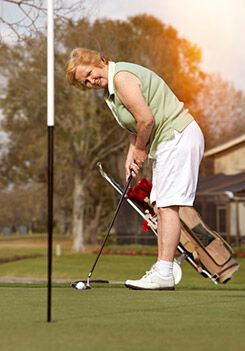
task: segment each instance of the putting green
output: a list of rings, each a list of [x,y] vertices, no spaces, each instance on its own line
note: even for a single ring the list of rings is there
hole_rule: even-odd
[[[204,351],[226,351],[243,349],[245,313],[245,259],[237,259],[240,268],[228,285],[216,286],[209,280],[202,277],[186,262],[182,263],[183,279],[174,292],[131,291],[120,285],[99,285],[88,291],[79,291],[68,288],[68,284],[54,285],[52,292],[52,318],[55,322],[47,323],[46,318],[47,291],[44,284],[0,284],[0,349],[4,351],[33,351],[106,350],[110,351],[131,350]],[[156,258],[152,256],[103,255],[93,275],[93,279],[105,279],[119,281],[140,277],[154,263]],[[88,253],[71,255],[65,249],[61,257],[53,257],[53,279],[63,279],[67,280],[86,279],[96,256]],[[47,258],[41,256],[0,264],[0,276],[5,277],[34,278],[45,279],[47,275]],[[6,258],[17,254],[45,254],[45,249],[26,247],[26,243],[16,251],[16,243],[11,247],[2,247],[0,251]]]
[[[115,286],[96,288],[86,291],[79,291],[68,288],[53,288],[53,311],[52,315],[54,322],[46,324],[46,291],[44,287],[29,288],[21,287],[0,287],[1,305],[1,326],[0,330],[1,350],[5,351],[54,350],[91,350],[166,350],[170,351],[185,350],[205,351],[210,349],[215,351],[238,350],[243,348],[244,337],[245,307],[245,290],[185,290],[179,289],[174,292],[162,292],[132,291],[122,287]]]

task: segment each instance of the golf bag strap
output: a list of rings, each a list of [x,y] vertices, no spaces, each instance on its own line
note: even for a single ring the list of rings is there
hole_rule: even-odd
[[[195,249],[192,253],[193,258],[197,266],[197,270],[200,274],[202,272],[202,268],[198,253],[197,252]]]
[[[184,235],[182,235],[181,242],[181,243],[186,251],[192,254],[193,258],[194,262],[195,261],[197,268],[196,268],[199,273],[203,272],[202,271],[202,268],[198,253],[197,252],[192,242],[186,239]]]

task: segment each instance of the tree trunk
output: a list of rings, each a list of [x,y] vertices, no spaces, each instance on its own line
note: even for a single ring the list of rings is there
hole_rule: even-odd
[[[74,181],[73,202],[73,218],[72,231],[73,245],[72,249],[77,252],[80,251],[84,251],[85,249],[84,236],[84,222],[85,200],[85,196],[84,192],[85,188],[85,181],[81,179],[81,172],[78,168],[75,171]]]
[[[102,207],[102,201],[100,201],[98,205],[96,207],[94,216],[90,223],[90,224],[87,231],[88,237],[88,243],[91,244],[96,244],[97,242],[97,236],[99,224],[100,219],[101,215]]]
[[[59,234],[64,235],[68,232],[68,224],[66,218],[67,220],[67,217],[65,213],[64,212],[62,216],[59,216],[58,220],[59,228]]]

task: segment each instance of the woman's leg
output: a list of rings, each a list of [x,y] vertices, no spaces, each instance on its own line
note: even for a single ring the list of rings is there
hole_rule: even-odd
[[[179,206],[173,206],[157,208],[155,204],[154,210],[157,215],[158,223],[158,261],[162,260],[165,261],[173,262],[177,246],[179,242],[180,238],[180,225],[179,210]]]

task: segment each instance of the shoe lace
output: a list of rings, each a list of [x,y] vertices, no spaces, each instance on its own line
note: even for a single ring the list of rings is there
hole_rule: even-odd
[[[156,264],[154,264],[150,269],[150,270],[145,272],[145,275],[141,278],[146,279],[148,276],[149,278],[149,274],[150,276],[156,269]]]

